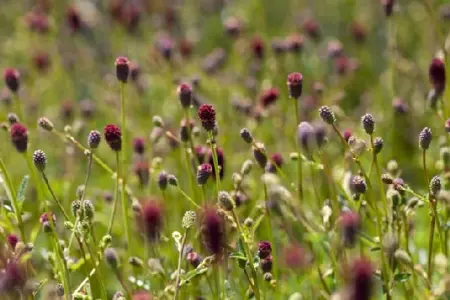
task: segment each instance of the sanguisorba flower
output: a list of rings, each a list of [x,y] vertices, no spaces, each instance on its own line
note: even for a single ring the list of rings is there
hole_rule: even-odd
[[[429,68],[429,80],[436,92],[440,93],[444,90],[446,81],[445,65],[443,61],[442,60],[438,58],[434,58],[431,62]]]
[[[201,230],[203,238],[203,241],[207,250],[212,254],[219,256],[222,254],[224,243],[224,223],[222,217],[219,216],[216,209],[211,207],[205,209],[202,220],[201,225]]]
[[[210,176],[212,175],[213,169],[211,165],[207,163],[205,163],[198,166],[196,178],[197,180],[197,184],[200,185],[205,185]]]
[[[145,150],[145,139],[141,137],[138,137],[133,140],[133,150],[136,154],[140,155],[144,154]]]
[[[153,200],[146,200],[143,204],[140,219],[141,225],[147,238],[148,242],[157,242],[159,239],[161,231],[163,227],[163,214],[161,205],[157,201]]]
[[[10,128],[10,135],[12,144],[14,145],[17,151],[21,153],[25,153],[27,151],[28,143],[28,131],[26,127],[20,123],[14,123]]]
[[[11,92],[15,93],[19,90],[20,84],[20,74],[18,70],[14,68],[6,68],[4,71],[4,80],[6,85],[9,89]]]
[[[346,211],[341,214],[339,221],[339,224],[341,228],[341,231],[344,245],[347,247],[352,248],[356,245],[357,237],[360,227],[360,219],[358,214],[350,211]]]
[[[116,71],[116,76],[119,81],[123,83],[127,83],[130,71],[130,63],[127,57],[122,56],[118,56],[115,61]]]
[[[372,280],[373,267],[371,263],[367,258],[361,258],[354,261],[350,268],[351,282],[350,287],[351,299],[365,300],[369,300],[371,298],[373,287],[373,278]]]
[[[180,84],[177,90],[178,94],[179,100],[183,108],[185,108],[185,109],[190,107],[192,99],[192,88],[189,84],[185,83],[181,83],[183,84]]]
[[[112,150],[117,152],[121,151],[122,145],[122,137],[120,128],[117,125],[111,124],[105,126],[104,131],[104,136],[106,141]]]
[[[199,107],[198,112],[198,116],[202,124],[203,128],[207,131],[212,131],[214,128],[216,124],[216,114],[215,110],[213,106],[209,104],[203,104]]]
[[[287,84],[290,98],[297,99],[301,96],[302,92],[303,82],[303,77],[301,73],[295,72],[294,73],[290,73],[287,78]]]
[[[263,91],[260,97],[260,105],[264,108],[266,108],[274,104],[278,99],[280,95],[280,93],[278,89],[276,88],[270,88],[268,89]]]
[[[222,179],[223,179],[225,170],[225,159],[224,152],[222,149],[222,148],[217,147],[216,150],[217,157],[219,170],[219,178]],[[211,165],[213,170],[212,172],[212,176],[214,179],[216,175],[216,171],[214,165],[214,161],[212,152],[209,148],[208,150],[208,160],[207,162]]]

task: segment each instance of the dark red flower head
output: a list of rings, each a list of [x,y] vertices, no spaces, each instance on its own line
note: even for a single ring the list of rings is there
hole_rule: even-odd
[[[291,52],[295,53],[299,52],[303,49],[304,45],[304,38],[302,35],[295,33],[293,34],[292,34],[287,37],[285,42],[286,42],[287,49]]]
[[[273,163],[279,168],[283,165],[284,161],[282,156],[281,153],[277,153],[279,152],[272,154],[271,158],[271,162]]]
[[[260,103],[262,107],[266,108],[271,105],[275,103],[278,99],[280,95],[280,93],[278,89],[276,88],[269,88],[262,93],[260,97]]]
[[[150,174],[149,167],[148,163],[144,160],[145,161],[137,161],[134,166],[134,172],[138,178],[139,180],[139,184],[142,186],[146,186],[148,183]]]
[[[105,140],[113,151],[121,151],[122,143],[122,138],[121,131],[119,127],[113,124],[110,124],[105,126],[104,131]]]
[[[162,209],[161,205],[157,202],[152,200],[149,200],[144,203],[142,207],[141,218],[141,225],[147,237],[150,242],[155,242],[159,240],[160,235],[163,225],[163,216]]]
[[[430,82],[433,86],[436,91],[436,92],[440,93],[444,90],[446,81],[445,66],[444,62],[440,59],[438,58],[434,58],[431,63],[429,69],[429,78]]]
[[[345,129],[343,132],[343,136],[346,142],[348,142],[350,138],[351,136],[352,138],[352,131],[349,129]]]
[[[49,215],[49,213],[53,222],[56,222],[56,217],[52,212],[48,213],[47,212],[43,213],[40,217],[40,222],[41,224],[48,223],[50,220]]]
[[[295,244],[291,244],[284,249],[284,259],[285,265],[291,268],[302,268],[306,266],[308,262],[307,254],[306,253],[304,249],[300,246]]]
[[[216,150],[217,157],[219,169],[220,169],[219,175],[220,179],[223,179],[224,175],[225,167],[225,159],[223,150],[221,148],[217,147]],[[216,175],[216,171],[214,165],[214,161],[212,153],[210,149],[209,148],[208,155],[208,162],[212,167],[212,176],[214,179]]]
[[[130,63],[130,77],[132,81],[137,81],[141,73],[141,69],[139,65],[139,64],[131,62]]]
[[[23,265],[22,265],[16,260],[9,260],[6,265],[0,278],[0,292],[5,296],[6,293],[11,293],[23,289],[26,282],[26,273]]]
[[[271,243],[267,241],[260,241],[258,245],[258,255],[261,259],[265,259],[267,257],[271,255],[272,249]]]
[[[373,283],[372,274],[374,270],[371,262],[365,258],[361,258],[355,261],[354,261],[351,267],[350,272],[352,277],[351,290],[351,299],[366,300],[370,300],[373,288]]]
[[[210,253],[219,256],[222,254],[224,243],[224,223],[222,217],[219,216],[215,208],[209,208],[205,209],[201,223],[201,230],[205,246]]]
[[[8,243],[13,250],[15,250],[15,248],[18,242],[19,242],[19,238],[14,234],[9,234],[7,237],[7,239]]]
[[[189,84],[185,83],[181,83],[183,84],[180,84],[177,90],[179,97],[180,102],[183,108],[187,108],[191,105],[192,97],[192,88]]]
[[[129,32],[134,32],[138,27],[141,17],[142,10],[136,5],[132,3],[129,4],[122,9],[122,13],[121,17],[124,24]]]
[[[197,182],[198,185],[202,185],[206,184],[213,171],[213,169],[211,165],[207,163],[203,163],[198,167],[196,176]]]
[[[336,71],[339,75],[344,75],[349,71],[350,67],[351,67],[349,58],[343,55],[339,55],[335,60],[334,63]]]
[[[81,17],[78,10],[74,6],[70,6],[72,7],[69,7],[66,13],[66,20],[68,25],[72,32],[75,32],[82,28],[82,22]]]
[[[26,15],[25,20],[29,29],[36,32],[41,33],[45,33],[49,31],[49,24],[48,17],[44,14],[43,14],[31,12]]]
[[[11,91],[15,93],[17,92],[20,86],[20,75],[18,70],[14,68],[6,68],[4,71],[4,80],[6,85],[10,90]]]
[[[199,107],[198,112],[198,116],[200,120],[202,123],[202,125],[206,131],[212,131],[214,128],[216,124],[216,114],[215,110],[213,106],[209,104],[203,104]]]
[[[208,154],[208,147],[201,145],[199,145],[194,148],[195,152],[195,154],[200,164],[204,162]]]
[[[289,92],[290,97],[296,99],[297,99],[301,96],[302,92],[303,77],[301,73],[295,72],[294,73],[290,73],[287,78],[287,84]]]
[[[362,23],[354,21],[351,25],[351,32],[353,37],[355,41],[360,43],[365,41],[367,35],[366,30],[366,29]]]
[[[385,14],[387,17],[391,16],[393,12],[394,0],[381,0],[381,3],[385,12]]]
[[[193,43],[189,40],[185,38],[179,42],[179,50],[182,57],[187,58],[191,56],[193,48]]]
[[[447,119],[445,122],[445,129],[447,133],[450,133],[450,119]]]
[[[33,57],[33,62],[37,70],[41,71],[45,71],[48,70],[49,67],[51,62],[50,61],[50,57],[48,53],[46,52],[38,52],[40,53],[36,53]]]
[[[120,20],[122,16],[124,8],[124,0],[110,0],[109,3],[109,10],[112,16],[115,20]]]
[[[145,139],[141,137],[138,137],[133,140],[133,150],[136,154],[140,154],[140,155],[144,154],[145,150]]]
[[[339,222],[341,229],[345,246],[352,248],[355,246],[357,239],[358,232],[360,228],[360,219],[358,214],[350,211],[346,211],[341,214],[340,220]]]
[[[226,32],[232,37],[238,37],[242,30],[242,23],[239,18],[232,16],[225,20],[224,25]]]
[[[252,38],[251,44],[251,48],[254,56],[259,59],[262,59],[264,56],[265,47],[264,42],[259,36],[256,36]]]
[[[20,123],[14,123],[10,128],[10,135],[13,146],[14,145],[18,152],[23,153],[27,151],[28,141],[28,131],[26,127]]]
[[[309,37],[316,40],[320,38],[320,26],[318,22],[316,20],[312,19],[307,19],[303,24],[303,28]]]
[[[122,56],[118,56],[115,61],[116,71],[116,76],[118,80],[124,83],[127,83],[130,70],[130,63],[127,57]]]

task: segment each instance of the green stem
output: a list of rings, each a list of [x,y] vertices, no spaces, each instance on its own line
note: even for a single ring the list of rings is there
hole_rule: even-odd
[[[3,161],[4,160],[0,159],[0,169],[7,186],[9,190],[9,192],[18,223],[22,241],[26,244],[27,243],[22,216],[20,207],[18,201],[16,192],[13,186],[10,178]]]
[[[23,109],[22,106],[21,101],[17,93],[13,93],[13,102],[15,103],[16,107],[16,111],[18,116],[21,123],[26,124],[24,117]]]
[[[211,150],[213,157],[214,168],[215,172],[216,190],[216,194],[217,196],[220,190],[220,173],[217,155],[216,148],[216,143],[214,142],[214,138],[211,132],[208,132],[208,134]]]
[[[302,176],[303,178],[302,171],[302,161],[301,156],[300,145],[298,141],[297,142],[298,153],[297,166],[298,186],[298,199],[301,204],[303,197]],[[294,105],[294,109],[296,117],[296,123],[294,136],[296,137],[297,135],[297,128],[300,122],[300,120],[298,108],[298,103],[296,99],[294,102],[293,100]]]
[[[56,203],[63,214],[66,221],[70,221],[70,217],[69,216],[66,212],[60,201],[57,199],[53,191],[46,175],[45,172],[41,172],[41,174],[48,189],[53,199]]]
[[[119,159],[120,161],[118,152],[116,152],[116,161],[117,169],[116,182],[115,189],[113,206],[109,222],[108,229],[108,235],[112,234],[111,233],[117,207],[117,200],[119,196],[118,194],[120,194],[118,192],[120,184],[119,169],[120,164]]]
[[[187,238],[188,234],[189,228],[187,228],[183,236],[180,250],[178,259],[177,274],[175,286],[175,290],[174,297],[175,300],[178,299],[179,287],[180,279],[181,279],[180,275],[183,253]]]

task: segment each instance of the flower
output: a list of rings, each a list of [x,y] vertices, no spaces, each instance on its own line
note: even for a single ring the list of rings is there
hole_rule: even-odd
[[[297,99],[302,95],[303,78],[302,74],[297,72],[293,72],[295,73],[290,73],[287,78],[287,84],[289,92],[290,97],[296,99]]]
[[[121,151],[122,143],[122,138],[121,131],[119,127],[113,124],[110,124],[105,126],[104,131],[104,136],[106,141],[110,147],[113,151]]]
[[[339,224],[340,225],[343,238],[344,244],[347,247],[352,248],[355,246],[356,242],[357,235],[360,228],[360,219],[358,214],[350,211],[346,211],[342,213],[340,217]]]
[[[18,90],[20,86],[20,74],[18,70],[14,68],[6,68],[4,71],[4,80],[6,85],[9,89],[11,92],[16,93]]]
[[[266,108],[275,103],[278,99],[280,95],[280,93],[278,89],[276,88],[270,88],[262,92],[260,99],[260,103],[263,108]]]
[[[47,162],[46,155],[44,154],[46,153],[41,150],[36,150],[33,154],[33,162],[35,166],[38,170],[39,172],[43,172],[45,169]]]
[[[23,153],[27,151],[28,141],[28,131],[26,127],[20,123],[14,123],[10,128],[10,134],[11,140],[18,152]]]
[[[181,84],[180,84],[177,90],[180,102],[183,108],[189,108],[191,104],[192,98],[192,88],[189,84],[183,83]]]
[[[438,58],[434,58],[431,63],[429,67],[429,78],[430,82],[434,88],[438,93],[440,93],[444,90],[446,81],[445,65],[443,61],[442,60]]]
[[[264,259],[271,255],[272,249],[271,243],[267,241],[260,241],[258,245],[258,255],[260,259]]]
[[[365,258],[361,258],[354,261],[350,268],[350,273],[352,280],[350,285],[351,299],[365,300],[369,300],[371,296],[373,288],[373,283],[372,274],[374,270],[370,261]]]
[[[116,75],[117,79],[123,83],[127,83],[129,74],[130,72],[130,63],[127,57],[122,56],[118,56],[115,61],[116,71]]]
[[[426,127],[424,128],[423,128],[419,135],[419,145],[422,150],[427,150],[429,147],[431,143],[432,139],[432,132],[430,128]]]
[[[225,159],[223,150],[217,146],[216,151],[217,156],[219,171],[220,169],[219,174],[220,179],[223,179],[224,175],[225,167]],[[212,152],[209,148],[208,153],[208,158],[207,162],[212,166],[213,170],[212,176],[214,179],[216,175],[216,171],[214,165],[214,161]]]
[[[202,123],[202,125],[206,131],[212,131],[214,128],[216,124],[216,114],[215,110],[213,106],[209,104],[203,104],[199,107],[198,112],[198,116],[200,120]]]
[[[207,183],[207,181],[212,174],[213,170],[212,166],[210,165],[211,164],[205,163],[198,166],[196,178],[197,178],[197,184],[199,185],[203,185]]]
[[[137,154],[141,155],[144,154],[145,150],[145,142],[144,138],[138,137],[133,140],[133,151]]]
[[[217,213],[216,209],[212,208],[207,208],[204,212],[201,225],[201,230],[205,246],[210,253],[218,256],[222,253],[224,244],[224,235],[223,226],[224,228],[223,220]]]
[[[141,218],[141,225],[147,238],[151,242],[155,242],[159,240],[160,235],[163,225],[163,218],[161,205],[157,202],[153,200],[148,200],[142,205]]]
[[[101,141],[101,136],[100,132],[96,130],[92,130],[89,134],[87,143],[89,148],[92,149],[97,149]]]

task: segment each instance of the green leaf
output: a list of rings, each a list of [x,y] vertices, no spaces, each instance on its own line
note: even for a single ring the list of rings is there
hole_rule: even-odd
[[[380,251],[378,250],[382,249],[378,246],[374,247],[369,250],[372,252]]]
[[[26,187],[27,189],[29,179],[29,175],[25,175],[22,180],[19,186],[18,192],[17,193],[18,207],[19,213],[22,209],[23,203],[25,199]]]
[[[394,281],[399,282],[404,282],[408,280],[411,275],[411,273],[398,273],[394,275]]]

